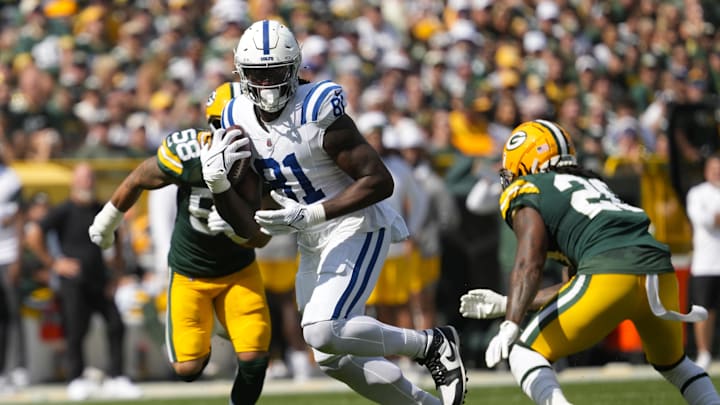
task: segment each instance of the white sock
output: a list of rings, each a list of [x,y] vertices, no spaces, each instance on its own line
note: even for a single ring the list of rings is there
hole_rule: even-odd
[[[418,387],[403,376],[401,370],[393,363],[382,357],[361,357],[349,355],[338,355],[332,356],[314,350],[315,357],[322,371],[331,377],[343,382],[359,394],[379,404],[396,405],[441,405],[440,400]]]
[[[525,394],[534,401],[537,405],[560,405],[571,404],[564,396],[554,371],[548,361],[538,353],[530,349],[518,345],[514,345],[508,359],[513,376]]]
[[[720,398],[712,382],[706,372],[700,367],[685,356],[678,364],[671,368],[667,369],[655,366],[655,367],[663,376],[667,380],[678,388],[688,404],[693,405],[720,405]]]
[[[424,355],[428,338],[424,332],[396,327],[382,323],[372,317],[364,316],[357,316],[349,319],[330,321],[323,321],[308,325],[303,328],[303,334],[306,341],[310,346],[322,352],[334,354],[350,354],[363,357],[370,357],[394,355],[402,355],[415,359]]]

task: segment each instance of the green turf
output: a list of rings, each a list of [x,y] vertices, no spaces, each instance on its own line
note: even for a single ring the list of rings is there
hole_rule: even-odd
[[[562,384],[567,398],[574,403],[580,405],[680,405],[685,404],[679,393],[669,384],[662,380],[640,381],[626,382],[570,383]],[[353,393],[324,393],[318,394],[266,395],[256,405],[368,405],[372,403]],[[476,387],[469,390],[465,405],[532,405],[531,401],[524,396],[516,386],[503,386],[501,387]],[[226,405],[229,400],[225,397],[194,398],[159,400],[160,399],[128,401],[86,401],[81,404],[89,405]],[[716,386],[720,386],[720,376],[713,379]]]

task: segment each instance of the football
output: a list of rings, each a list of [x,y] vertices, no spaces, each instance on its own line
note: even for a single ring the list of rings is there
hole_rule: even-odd
[[[242,159],[235,162],[232,166],[227,176],[233,186],[243,177],[249,168],[251,159]],[[238,129],[242,131],[243,135],[242,135],[236,139],[240,139],[247,136],[245,130],[241,126],[237,125],[233,125],[225,129],[227,133],[234,129]],[[246,151],[251,151],[251,146],[249,142],[239,150]]]

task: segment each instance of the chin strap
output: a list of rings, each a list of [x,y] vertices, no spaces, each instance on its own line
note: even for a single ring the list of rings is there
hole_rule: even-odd
[[[649,305],[654,315],[662,319],[669,320],[687,322],[691,323],[706,320],[708,317],[708,313],[705,307],[697,305],[692,305],[690,312],[686,314],[684,314],[674,311],[668,311],[663,305],[659,296],[659,283],[657,274],[648,274],[646,277],[646,289]]]

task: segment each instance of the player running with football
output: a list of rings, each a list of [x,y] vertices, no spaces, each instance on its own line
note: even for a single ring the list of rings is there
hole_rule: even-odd
[[[211,136],[210,132],[190,128],[169,134],[158,149],[157,155],[144,161],[125,178],[89,228],[90,240],[104,248],[109,247],[125,212],[137,201],[143,191],[160,188],[172,184],[178,184],[177,213],[168,255],[169,279],[166,321],[166,339],[167,353],[176,374],[184,381],[191,382],[200,377],[210,358],[214,319],[213,312],[227,332],[237,354],[237,370],[230,397],[230,404],[255,404],[261,393],[268,361],[268,351],[270,339],[270,319],[262,281],[253,248],[264,245],[270,238],[262,233],[252,217],[253,207],[259,206],[259,201],[246,199],[245,211],[237,210],[239,216],[246,215],[243,226],[235,231],[221,218],[213,205],[212,194],[203,181],[200,164],[201,143]],[[212,93],[206,106],[206,116],[211,127],[218,124],[220,111],[238,89],[238,83],[224,83]],[[246,175],[237,187],[256,187],[260,184],[256,175]],[[256,192],[241,194],[251,198]]]
[[[504,148],[501,177],[504,190],[500,198],[501,215],[516,234],[518,242],[508,298],[483,288],[471,291],[461,298],[461,311],[465,317],[482,318],[506,315],[498,333],[489,343],[486,353],[487,367],[493,367],[504,359],[508,359],[512,373],[526,395],[538,404],[549,405],[568,404],[551,366],[552,362],[590,347],[605,337],[624,319],[632,320],[640,335],[647,360],[663,377],[676,386],[689,404],[720,404],[720,399],[708,375],[687,357],[684,351],[682,321],[694,322],[707,317],[707,310],[694,305],[689,314],[679,314],[678,284],[667,247],[654,239],[648,231],[650,221],[644,210],[622,202],[596,174],[578,165],[569,133],[555,123],[543,120],[524,122],[513,130]],[[545,261],[549,256],[562,261],[575,273],[566,284],[538,291]],[[520,326],[529,308],[542,306],[521,331]]]
[[[300,47],[291,31],[276,21],[263,20],[254,23],[244,32],[235,51],[235,63],[243,95],[230,101],[222,112],[222,127],[229,128],[238,125],[244,129],[229,129],[223,137],[213,137],[212,145],[202,149],[203,175],[214,196],[219,213],[233,225],[238,194],[231,191],[227,174],[235,160],[223,151],[239,138],[249,137],[253,152],[251,168],[267,182],[280,209],[258,211],[255,217],[265,233],[272,235],[297,232],[300,261],[296,282],[296,291],[305,341],[312,347],[317,363],[326,374],[343,382],[366,398],[381,404],[462,404],[466,389],[466,375],[460,356],[458,335],[452,325],[425,330],[404,329],[382,323],[365,315],[365,303],[374,286],[390,244],[408,237],[408,231],[401,217],[383,201],[393,193],[392,178],[377,154],[358,131],[352,119],[346,114],[343,88],[332,81],[309,83],[299,81]],[[387,355],[403,355],[417,360],[430,370],[442,399],[427,393],[405,378],[397,366],[386,359]]]

